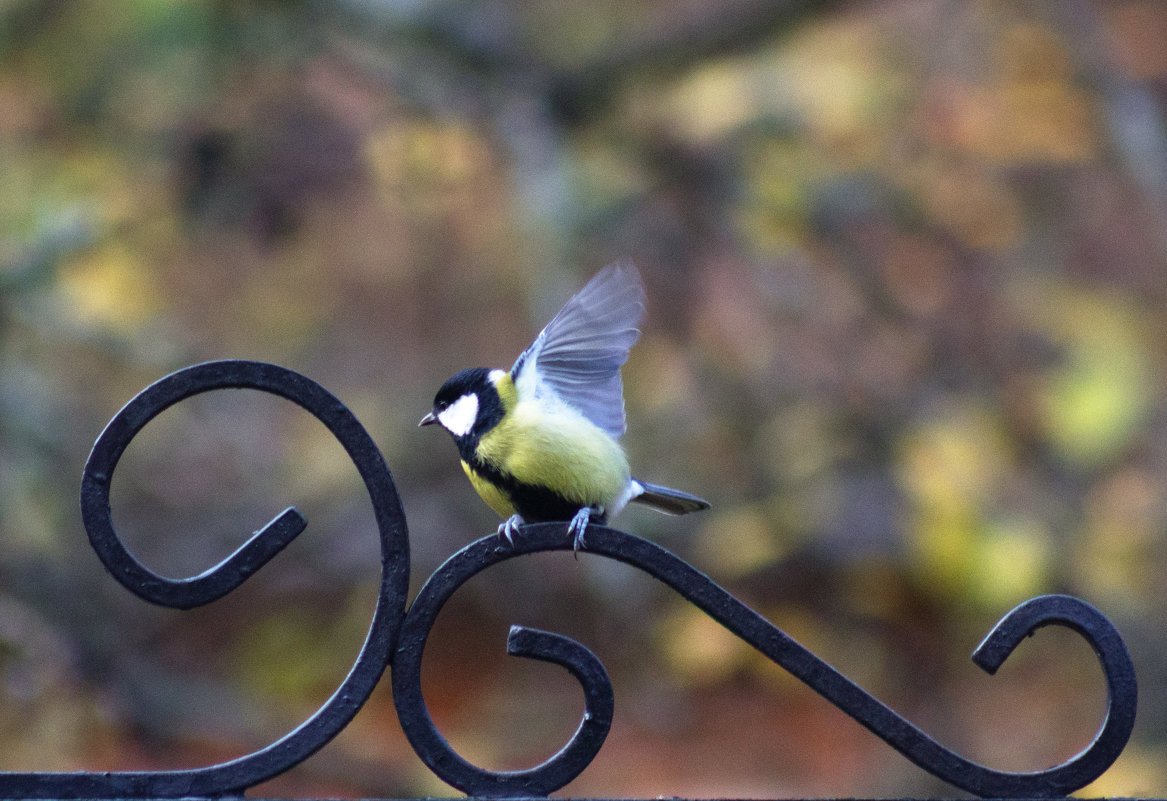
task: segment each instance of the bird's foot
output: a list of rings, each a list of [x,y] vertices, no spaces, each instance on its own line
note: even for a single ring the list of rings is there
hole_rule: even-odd
[[[520,527],[525,524],[524,520],[519,514],[514,514],[499,526],[497,533],[499,537],[504,537],[510,545],[514,546],[514,537]]]
[[[573,550],[576,554],[581,548],[585,547],[584,536],[591,517],[592,509],[589,507],[583,507],[575,514],[569,523],[567,528],[568,534],[573,537]]]

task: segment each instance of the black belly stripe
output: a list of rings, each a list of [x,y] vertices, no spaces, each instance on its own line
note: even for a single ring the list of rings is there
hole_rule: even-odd
[[[568,521],[584,506],[568,499],[548,488],[521,482],[511,474],[506,473],[483,461],[475,458],[466,462],[478,476],[488,481],[506,494],[515,510],[526,522]],[[591,519],[598,523],[603,523],[602,517],[596,515]]]

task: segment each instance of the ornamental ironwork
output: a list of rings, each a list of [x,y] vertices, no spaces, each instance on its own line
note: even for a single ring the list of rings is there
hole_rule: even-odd
[[[347,451],[368,491],[380,538],[381,578],[368,635],[350,672],[330,698],[307,720],[275,742],[244,757],[200,768],[162,771],[64,772],[0,772],[0,798],[183,798],[237,795],[298,765],[336,736],[354,718],[388,668],[400,724],[417,754],[437,776],[460,791],[479,797],[542,797],[564,786],[586,769],[602,747],[614,716],[613,688],[603,664],[587,647],[561,634],[513,626],[506,645],[510,654],[559,664],[575,677],[584,691],[585,710],[577,730],[558,754],[526,771],[490,771],[474,765],[455,752],[433,723],[421,691],[421,661],[426,642],[442,605],[470,578],[498,563],[536,552],[572,550],[573,542],[564,523],[526,525],[513,544],[493,534],[463,547],[430,576],[411,603],[407,599],[410,572],[409,543],[405,516],[392,476],[376,444],[349,409],[319,384],[292,370],[260,362],[233,360],[202,363],[176,372],[145,388],[115,415],[96,441],[81,479],[82,519],[92,546],[105,567],[124,587],[148,602],[184,610],[210,603],[237,588],[303,531],[307,521],[293,507],[285,510],[218,565],[196,576],[180,579],[163,578],[139,562],[119,539],[111,517],[110,484],[117,464],[132,439],[162,411],[196,394],[228,389],[251,389],[284,397],[318,418]],[[973,652],[973,662],[993,674],[1022,640],[1048,624],[1068,627],[1089,642],[1101,665],[1107,690],[1106,715],[1090,745],[1060,765],[1034,772],[1000,772],[965,758],[942,745],[683,560],[652,542],[609,527],[589,526],[585,550],[636,567],[669,587],[878,736],[922,769],[959,788],[985,798],[1052,798],[1065,796],[1097,779],[1119,756],[1131,735],[1137,704],[1136,678],[1129,653],[1118,631],[1104,615],[1079,598],[1048,594],[1026,601],[1005,615]]]

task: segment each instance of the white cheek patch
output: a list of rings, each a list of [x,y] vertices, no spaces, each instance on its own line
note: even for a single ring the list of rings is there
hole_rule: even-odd
[[[462,396],[443,410],[437,416],[440,424],[455,436],[460,437],[467,435],[473,427],[477,418],[479,406],[478,395],[471,393]]]

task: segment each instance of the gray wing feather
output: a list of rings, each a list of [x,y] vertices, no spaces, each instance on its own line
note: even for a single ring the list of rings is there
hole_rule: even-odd
[[[620,371],[640,333],[638,328],[645,312],[645,294],[638,272],[631,263],[620,262],[607,266],[570,299],[516,362],[511,372],[521,398],[551,393],[612,436],[619,437],[626,430]]]

